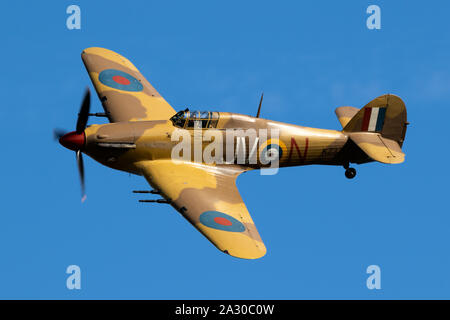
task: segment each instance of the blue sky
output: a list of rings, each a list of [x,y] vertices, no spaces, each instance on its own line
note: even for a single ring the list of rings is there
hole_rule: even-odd
[[[169,2],[69,1],[39,3],[9,2],[0,13],[2,73],[0,80],[2,132],[0,231],[0,298],[124,299],[284,299],[335,298],[339,299],[450,298],[449,212],[447,208],[448,150],[447,146],[450,91],[448,1],[375,1],[284,1],[173,1]],[[81,205],[79,183],[74,154],[52,140],[53,127],[73,129],[85,86],[91,84],[79,55],[84,47],[103,46],[127,56],[176,110],[190,107],[255,115],[260,95],[264,90],[263,117],[305,126],[340,129],[333,109],[343,105],[361,107],[380,94],[395,93],[405,100],[410,124],[404,146],[407,161],[400,165],[369,164],[357,166],[358,176],[350,182],[341,167],[312,166],[283,169],[275,176],[262,176],[257,172],[244,173],[238,180],[238,187],[269,251],[264,258],[254,261],[235,259],[219,252],[168,205],[140,205],[130,190],[147,188],[145,179],[109,169],[85,157],[88,200]],[[82,267],[82,290],[67,290],[65,269],[73,263]],[[81,6],[81,30],[66,29],[66,7],[72,3]],[[366,29],[366,9],[371,3],[381,6],[381,30]],[[381,268],[381,290],[366,289],[366,268],[373,263]],[[94,94],[92,111],[103,111]]]

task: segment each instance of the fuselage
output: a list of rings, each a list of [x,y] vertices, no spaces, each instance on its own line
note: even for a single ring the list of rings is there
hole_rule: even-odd
[[[85,129],[86,140],[83,152],[106,166],[140,175],[139,162],[161,159],[170,159],[182,161],[191,161],[216,165],[237,165],[252,169],[271,167],[275,161],[278,167],[318,164],[341,165],[345,161],[344,148],[348,139],[347,135],[340,131],[305,127],[233,113],[210,113],[209,117],[200,118],[200,112],[196,118],[162,120],[121,122],[99,125],[91,125]]]

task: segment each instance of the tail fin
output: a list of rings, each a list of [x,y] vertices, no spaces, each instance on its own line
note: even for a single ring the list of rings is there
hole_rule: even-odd
[[[400,163],[404,161],[404,153],[400,150],[405,138],[407,122],[406,108],[404,103],[401,98],[395,95],[387,94],[373,100],[357,112],[345,126],[343,130],[368,156],[374,160],[385,163]]]
[[[405,104],[400,97],[390,94],[386,94],[375,99],[370,102],[359,111],[348,123],[344,128],[344,132],[375,132],[380,133],[382,137],[396,141],[401,146],[404,140],[406,132],[407,116]]]

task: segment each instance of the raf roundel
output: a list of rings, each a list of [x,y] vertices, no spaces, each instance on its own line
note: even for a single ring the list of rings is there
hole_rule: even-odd
[[[136,78],[129,74],[125,72],[115,69],[107,69],[100,72],[99,77],[99,81],[103,84],[112,88],[124,91],[139,92],[143,90],[143,85]]]
[[[231,232],[242,232],[246,230],[244,224],[239,221],[231,216],[221,212],[215,211],[205,211],[200,216],[200,222],[204,225],[208,227],[220,230]]]
[[[276,161],[282,158],[283,152],[283,150],[278,144],[272,143],[266,146],[261,152],[261,162],[265,164],[269,163],[272,161]]]

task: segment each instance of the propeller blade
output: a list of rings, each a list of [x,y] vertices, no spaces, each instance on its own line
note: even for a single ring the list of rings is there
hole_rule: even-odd
[[[67,131],[62,129],[54,129],[53,132],[53,136],[54,140],[58,140],[67,133]]]
[[[84,170],[84,166],[82,154],[80,150],[79,149],[76,153],[76,156],[79,174],[80,177],[81,187],[82,198],[81,201],[84,202],[86,198],[85,187]]]
[[[88,120],[90,108],[90,92],[89,88],[87,88],[81,105],[76,126],[76,132],[78,133],[82,133],[86,127]]]

